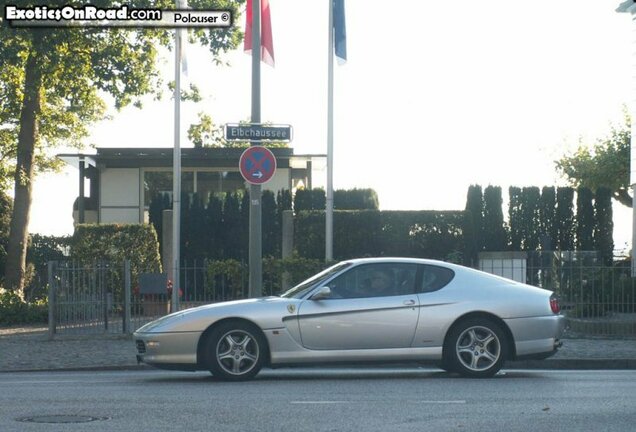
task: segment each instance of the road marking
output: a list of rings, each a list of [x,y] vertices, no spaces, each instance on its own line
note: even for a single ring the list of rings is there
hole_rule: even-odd
[[[289,403],[294,404],[343,404],[350,403],[353,401],[292,401]]]
[[[381,401],[373,400],[366,400],[344,401],[337,401],[324,400],[320,401],[291,401],[290,404],[306,405],[319,404],[342,404],[359,403],[380,402],[385,403],[390,401],[385,400]],[[466,400],[445,400],[438,401],[432,400],[413,400],[415,401],[408,401],[412,403],[423,404],[467,404]],[[397,402],[403,402],[402,400]]]
[[[421,401],[413,401],[413,403],[430,404],[467,404],[466,400],[456,400],[440,401],[425,400]]]

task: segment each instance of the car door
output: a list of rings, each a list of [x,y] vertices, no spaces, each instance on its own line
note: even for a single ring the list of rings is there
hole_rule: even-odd
[[[309,349],[320,350],[339,350],[401,348],[410,347],[413,339],[418,320],[419,308],[418,298],[415,292],[415,282],[417,274],[417,266],[413,264],[393,263],[360,264],[348,270],[326,284],[331,290],[332,294],[329,298],[318,300],[306,299],[301,303],[298,313],[299,326],[303,346]],[[386,276],[386,286],[380,286],[380,274]]]

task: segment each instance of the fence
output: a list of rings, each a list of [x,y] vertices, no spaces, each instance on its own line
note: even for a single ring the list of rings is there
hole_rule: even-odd
[[[631,277],[630,263],[626,261],[610,266],[601,265],[596,252],[538,252],[525,254],[522,260],[518,254],[513,256],[508,253],[499,260],[492,259],[492,255],[487,257],[489,267],[485,268],[482,262],[482,270],[512,278],[518,281],[553,291],[559,296],[563,311],[568,321],[569,333],[592,336],[621,336],[636,337],[636,279]]]
[[[494,265],[486,270],[497,274],[514,275],[516,280],[553,291],[559,296],[571,334],[636,337],[636,279],[630,277],[629,262],[609,267],[598,265],[593,256],[584,254],[540,253],[528,255],[523,261],[502,263],[500,269]],[[129,264],[98,263],[88,266],[73,262],[50,262],[49,267],[49,319],[50,335],[61,333],[129,333],[146,323],[170,311],[170,295],[166,286],[166,293],[144,294],[139,291],[136,280],[132,280]],[[214,262],[199,260],[181,264],[180,309],[211,303],[247,297],[248,268],[246,264],[236,261]],[[279,294],[281,290],[281,270],[264,271],[263,295]],[[300,273],[291,282],[299,280]]]
[[[133,280],[129,262],[119,263],[100,262],[89,265],[72,261],[51,261],[48,265],[49,311],[49,334],[51,338],[58,334],[82,334],[101,333],[124,334],[130,333],[144,324],[170,312],[171,293],[168,286],[148,294],[139,289],[138,276]],[[246,264],[236,261],[216,273],[210,274],[210,263],[206,260],[197,260],[190,262],[184,262],[181,267],[180,292],[180,309],[211,303],[248,297],[248,270]],[[280,283],[273,281],[271,277],[264,281],[263,295],[277,294],[280,290]]]

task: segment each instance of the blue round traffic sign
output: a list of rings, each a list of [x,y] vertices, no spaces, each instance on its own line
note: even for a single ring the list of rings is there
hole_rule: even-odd
[[[246,181],[252,184],[263,184],[270,180],[274,175],[276,168],[276,159],[272,152],[268,149],[262,146],[251,146],[242,153],[239,163],[239,167],[241,174]]]

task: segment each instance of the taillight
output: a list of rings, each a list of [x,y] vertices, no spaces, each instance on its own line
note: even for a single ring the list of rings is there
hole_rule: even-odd
[[[552,311],[554,314],[558,314],[561,310],[561,308],[557,297],[553,294],[550,298],[550,307]]]

